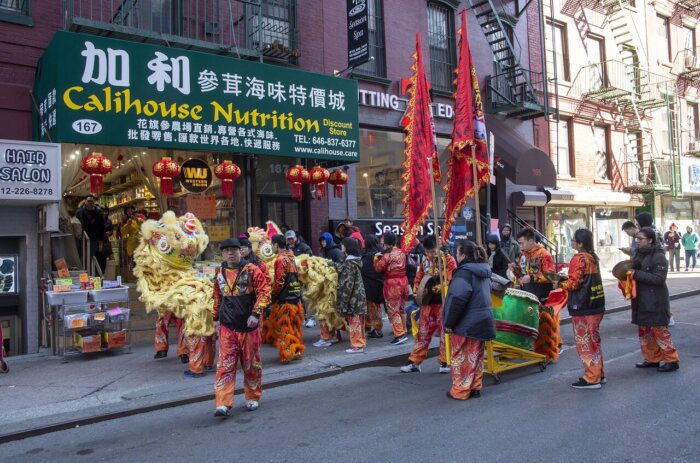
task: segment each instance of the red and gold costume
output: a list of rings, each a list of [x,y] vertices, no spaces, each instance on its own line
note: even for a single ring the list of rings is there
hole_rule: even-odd
[[[460,336],[453,333],[450,337],[451,343],[451,351],[452,359],[451,366],[452,386],[449,394],[455,399],[464,400],[469,399],[471,391],[480,391],[482,388],[483,374],[484,346],[484,341]]]
[[[446,363],[445,346],[442,318],[443,307],[442,302],[442,290],[438,282],[432,289],[439,291],[428,300],[429,304],[421,306],[420,311],[419,327],[412,352],[408,360],[417,365],[421,364],[427,356],[430,343],[437,330],[440,334],[438,363]],[[425,276],[439,277],[438,273],[437,258],[433,259],[425,259],[421,264],[418,269],[414,283],[414,294],[417,294],[419,286]],[[456,267],[456,260],[448,254],[440,252],[442,261],[441,266],[445,269],[446,285],[448,284]]]
[[[279,349],[279,359],[281,363],[287,363],[302,357],[304,352],[303,335],[304,310],[301,299],[301,284],[298,278],[298,273],[293,253],[287,250],[281,250],[277,256],[274,265],[274,280],[272,286],[272,298],[273,302],[268,322],[272,337],[274,335],[273,345]]]
[[[599,327],[604,315],[605,307],[599,268],[594,256],[586,252],[579,252],[570,260],[568,279],[560,283],[561,288],[569,293],[569,297],[574,297],[575,292],[582,291],[585,297],[584,301],[577,301],[576,307],[570,307],[570,312],[577,351],[584,366],[584,372],[583,379],[590,384],[599,384],[604,374],[604,365]],[[592,288],[595,284],[596,288]]]
[[[262,393],[262,365],[260,355],[260,335],[259,322],[262,312],[270,303],[270,291],[269,278],[256,266],[250,263],[245,263],[239,268],[222,268],[218,270],[214,284],[214,319],[220,321],[219,334],[219,357],[215,385],[215,399],[217,407],[222,406],[232,407],[237,364],[239,361],[244,374],[244,389],[245,399],[258,401]],[[258,317],[258,324],[252,328],[247,327],[247,320],[250,315]],[[232,311],[230,307],[238,308],[239,312]]]
[[[384,281],[383,292],[387,314],[395,337],[400,337],[406,335],[406,315],[403,306],[403,302],[408,296],[408,282],[406,274],[406,256],[400,249],[393,247],[389,252],[375,257],[374,267],[377,272],[384,274]]]
[[[368,313],[365,319],[365,329],[375,330],[381,332],[383,328],[382,313],[381,303],[374,302],[367,300],[368,309]]]
[[[174,321],[176,326],[178,342],[177,345],[177,356],[187,355],[188,353],[184,334],[182,330],[183,326],[183,320],[174,316],[172,312],[168,311],[158,316],[156,324],[154,346],[156,352],[166,351],[167,352],[169,348],[169,325]]]
[[[638,326],[638,333],[642,354],[645,361],[650,363],[669,362],[680,362],[678,353],[672,341],[670,332],[667,326]]]
[[[528,251],[522,251],[518,259],[517,266],[517,272],[520,279],[525,276],[530,276],[530,282],[526,283],[519,282],[524,290],[536,295],[542,302],[546,301],[548,295],[552,288],[552,284],[544,274],[546,272],[555,272],[554,260],[551,254],[540,244],[536,244],[533,248]]]

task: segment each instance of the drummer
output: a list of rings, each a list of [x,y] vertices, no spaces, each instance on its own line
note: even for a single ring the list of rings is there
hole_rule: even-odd
[[[581,228],[575,232],[572,241],[572,247],[578,252],[573,257],[569,265],[568,279],[558,285],[568,293],[568,310],[572,318],[572,324],[578,354],[584,366],[584,376],[570,386],[577,389],[599,389],[605,381],[603,359],[599,327],[605,311],[605,297],[599,265],[599,259],[594,250],[593,237],[591,230]]]
[[[446,360],[444,333],[442,327],[442,317],[443,307],[442,288],[440,284],[440,269],[444,269],[445,287],[450,282],[453,272],[457,265],[455,259],[447,253],[438,250],[437,241],[435,235],[429,235],[422,242],[426,258],[419,266],[414,282],[414,292],[421,304],[418,334],[415,339],[414,347],[405,365],[401,367],[400,371],[405,373],[414,372],[420,372],[422,363],[428,355],[429,346],[435,332],[440,332],[439,352],[438,361],[440,365],[439,373],[446,374],[451,372]],[[441,258],[438,264],[438,254]]]
[[[534,231],[530,229],[524,229],[518,234],[517,239],[518,243],[521,248],[521,254],[516,260],[515,264],[511,264],[511,269],[515,274],[517,278],[516,283],[521,286],[522,290],[532,293],[543,303],[546,301],[550,292],[553,289],[551,281],[544,275],[548,272],[555,272],[554,259],[544,246],[537,242]]]

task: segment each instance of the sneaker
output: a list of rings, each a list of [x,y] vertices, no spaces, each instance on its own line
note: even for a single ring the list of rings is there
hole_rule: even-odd
[[[349,348],[345,350],[346,353],[353,354],[360,353],[364,353],[364,348]]]
[[[195,373],[189,370],[185,370],[184,373],[185,376],[192,378],[201,378],[205,376],[204,373]]]
[[[309,318],[306,322],[304,327],[311,328],[316,326],[316,322],[314,318]]]
[[[370,338],[377,338],[375,339],[382,338],[384,336],[382,332],[377,330],[372,330],[368,333],[367,337]]]
[[[570,386],[576,389],[600,389],[602,384],[598,383],[589,383],[582,379],[578,379],[580,380],[574,383]]]
[[[392,345],[399,345],[404,343],[408,341],[408,339],[406,335],[402,335],[404,336],[398,336],[393,339],[390,343]]]
[[[607,380],[605,376],[602,376],[600,380],[600,385],[608,383],[607,382]],[[579,377],[579,381],[584,381],[584,379],[583,377]]]
[[[449,374],[451,371],[451,367],[445,363],[441,363],[439,369],[439,373],[442,374]]]
[[[669,327],[674,326],[676,322],[675,321],[674,317],[672,316],[671,315],[668,325]]]
[[[472,398],[480,398],[481,396],[481,391],[479,390],[471,390],[470,393],[469,397]]]
[[[166,358],[167,356],[167,351],[159,351],[154,355],[154,359],[159,359]]]
[[[9,366],[5,361],[1,360],[0,361],[0,373],[8,373],[9,371]]]
[[[643,361],[645,362],[635,364],[636,368],[657,368],[661,365],[657,362],[651,362]]]
[[[320,339],[314,343],[313,344],[314,347],[328,347],[332,345],[332,342],[329,340]]]
[[[213,371],[214,369],[214,367],[212,366],[204,366],[204,371]]]
[[[186,364],[189,363],[189,359],[188,355],[180,355],[179,357],[182,364]]]
[[[252,400],[247,400],[246,403],[246,409],[249,411],[254,411],[258,409],[259,405],[258,401]]]
[[[230,409],[226,406],[218,406],[220,407],[216,407],[214,415],[216,417],[226,417],[230,415]]]
[[[418,372],[422,371],[420,365],[417,365],[411,361],[408,361],[405,365],[400,368],[400,371],[404,373]]]
[[[662,372],[671,372],[675,371],[679,369],[679,363],[677,362],[667,362],[657,368],[657,371]]]

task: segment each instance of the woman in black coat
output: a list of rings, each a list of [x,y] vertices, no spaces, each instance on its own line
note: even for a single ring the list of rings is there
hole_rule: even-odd
[[[501,249],[499,237],[495,235],[489,235],[487,238],[487,242],[488,250],[487,248],[488,262],[491,268],[492,272],[508,280],[507,272],[510,262],[508,258]]]
[[[362,258],[362,277],[365,288],[368,308],[368,317],[366,317],[365,327],[370,330],[367,335],[370,338],[383,338],[383,325],[381,304],[384,304],[383,290],[384,276],[375,270],[374,265],[374,258],[377,253],[381,253],[381,249],[378,237],[373,234],[369,234],[365,239],[365,246]]]
[[[472,241],[459,241],[456,246],[457,269],[453,273],[443,308],[443,323],[446,333],[450,333],[452,354],[451,360],[452,366],[451,371],[453,383],[451,390],[446,393],[448,397],[459,400],[466,400],[472,397],[480,397],[483,375],[484,341],[495,339],[495,330],[491,305],[490,280],[491,274],[485,251]]]
[[[670,372],[679,369],[679,356],[673,344],[668,326],[670,318],[670,302],[668,289],[666,283],[668,267],[668,262],[655,230],[649,227],[645,227],[638,231],[635,239],[639,245],[633,259],[632,279],[636,282],[636,296],[631,300],[632,316],[632,323],[639,326],[638,332],[644,362],[636,364],[636,368],[656,368],[661,372]]]

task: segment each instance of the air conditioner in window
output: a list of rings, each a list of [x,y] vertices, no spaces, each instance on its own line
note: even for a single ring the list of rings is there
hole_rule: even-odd
[[[698,57],[694,55],[690,54],[689,54],[685,56],[685,68],[688,69],[697,69],[698,67]]]
[[[697,150],[698,146],[699,145],[697,141],[690,141],[688,144],[688,152],[693,152]]]

